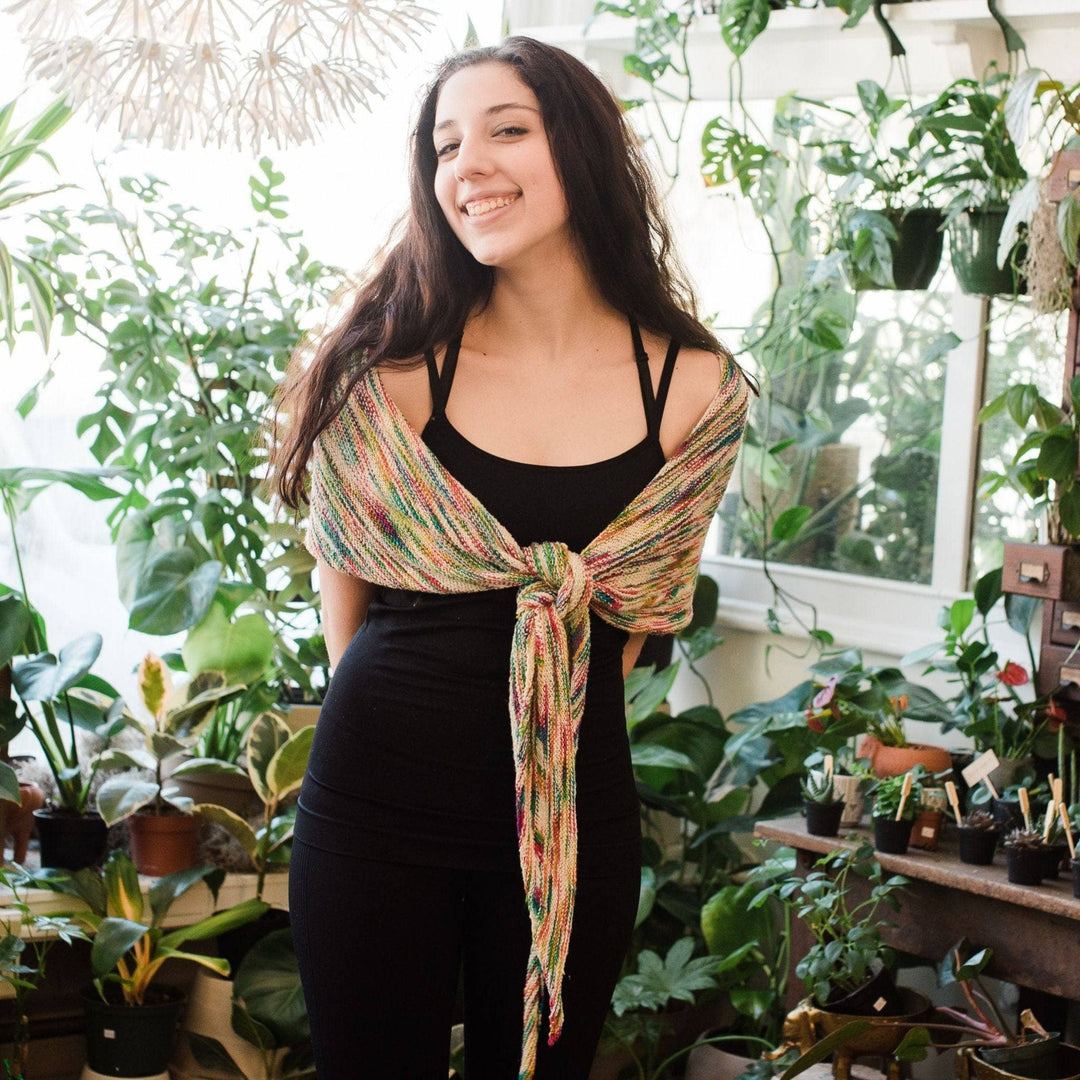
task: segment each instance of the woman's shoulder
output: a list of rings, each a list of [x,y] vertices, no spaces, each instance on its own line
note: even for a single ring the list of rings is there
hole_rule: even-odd
[[[384,392],[394,403],[414,430],[421,433],[431,415],[432,404],[430,387],[425,359],[421,356],[404,361],[398,360],[379,364],[375,369]]]
[[[666,457],[670,457],[696,426],[714,400],[731,362],[727,355],[715,353],[705,349],[682,346],[677,353],[661,423],[660,440]],[[654,386],[658,383],[668,342],[657,339],[662,348],[652,349],[645,343],[651,357],[656,358],[651,365],[654,369]]]

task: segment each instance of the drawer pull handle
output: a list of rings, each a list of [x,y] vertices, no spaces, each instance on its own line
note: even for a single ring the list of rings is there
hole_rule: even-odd
[[[1020,562],[1018,569],[1018,580],[1025,583],[1045,584],[1050,578],[1049,565],[1044,562]]]
[[[1080,610],[1069,610],[1062,613],[1061,620],[1061,629],[1080,629]]]
[[[1062,666],[1060,670],[1059,680],[1061,685],[1065,685],[1071,683],[1080,686],[1080,668],[1072,667]]]

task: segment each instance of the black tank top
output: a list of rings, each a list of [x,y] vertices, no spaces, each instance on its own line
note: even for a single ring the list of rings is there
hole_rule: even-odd
[[[299,804],[296,833],[301,842],[357,857],[432,865],[515,870],[517,863],[513,755],[508,714],[509,655],[516,611],[515,588],[463,594],[438,594],[376,587],[367,615],[336,668],[322,708]],[[480,449],[458,432],[445,416],[461,340],[449,344],[441,374],[431,353],[426,356],[434,409],[421,437],[442,464],[508,529],[520,545],[554,539],[579,552],[625,508],[665,463],[658,432],[679,345],[670,345],[655,398],[648,362],[636,325],[631,325],[647,427],[645,439],[612,458],[582,465],[546,466],[505,459]],[[577,800],[580,859],[597,867],[620,848],[640,843],[639,811],[625,728],[621,656],[629,635],[591,614],[591,658],[577,757]]]

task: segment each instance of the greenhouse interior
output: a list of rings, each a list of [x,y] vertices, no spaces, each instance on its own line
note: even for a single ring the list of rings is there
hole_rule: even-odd
[[[1080,351],[1080,0],[0,0],[0,839],[0,1055],[7,1080],[443,1080],[1080,1080]]]

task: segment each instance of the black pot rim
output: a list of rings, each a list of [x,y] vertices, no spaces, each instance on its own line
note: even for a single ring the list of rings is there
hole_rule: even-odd
[[[83,821],[103,821],[99,812],[92,810],[80,812],[66,808],[53,806],[46,806],[32,811],[33,817],[54,820]]]
[[[118,985],[112,982],[104,984],[106,996],[113,995],[121,996],[121,1001],[103,1000],[96,987],[92,984],[83,986],[79,992],[82,999],[90,1002],[102,1009],[115,1009],[131,1013],[143,1010],[162,1010],[175,1007],[184,1003],[187,997],[186,993],[179,988],[168,984],[157,986],[151,985],[147,991],[147,996],[153,995],[157,1000],[147,1001],[142,1005],[130,1005],[123,1001]]]

